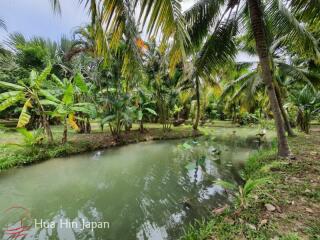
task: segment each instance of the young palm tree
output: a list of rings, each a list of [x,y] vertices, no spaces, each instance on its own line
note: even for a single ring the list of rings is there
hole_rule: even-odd
[[[311,121],[313,116],[314,116],[320,112],[320,94],[319,92],[315,92],[310,86],[305,86],[302,90],[294,91],[291,94],[291,99],[293,104],[297,109],[297,123],[300,129],[306,133],[309,134],[310,128],[310,121]]]

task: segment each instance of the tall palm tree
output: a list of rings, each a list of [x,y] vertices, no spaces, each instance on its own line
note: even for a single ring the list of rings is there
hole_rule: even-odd
[[[195,93],[196,103],[196,109],[195,120],[193,124],[193,129],[197,131],[201,116],[201,108],[204,112],[205,108],[200,106],[201,104],[205,105],[206,93],[205,93],[207,89],[207,93],[212,91],[215,96],[220,95],[221,90],[220,86],[218,82],[213,75],[209,75],[201,74],[201,69],[198,68],[197,62],[197,58],[195,56],[192,60],[185,63],[184,72],[185,72],[184,76],[185,80],[181,84],[184,89],[194,89]]]
[[[287,6],[294,8],[296,13],[300,13],[307,8],[315,15],[319,14],[320,5],[314,4],[311,7],[308,1],[287,1],[288,5],[284,5],[281,0],[264,1],[258,0],[247,0],[213,1],[199,0],[191,9],[186,12],[186,18],[191,24],[190,33],[197,44],[201,43],[211,29],[214,29],[213,33],[206,41],[200,53],[203,57],[198,61],[202,62],[203,68],[209,73],[221,63],[221,58],[232,55],[233,38],[236,34],[238,25],[244,23],[244,27],[250,32],[256,44],[255,48],[258,55],[262,71],[262,78],[266,86],[272,111],[274,116],[277,131],[278,141],[278,152],[279,156],[286,157],[290,153],[285,132],[284,122],[281,116],[281,112],[274,85],[271,64],[271,60],[269,51],[270,41],[270,32],[278,37],[287,36],[287,44],[295,43],[299,45],[299,50],[306,50],[313,56],[319,59],[319,51],[315,40],[312,35],[308,33],[289,10]],[[221,39],[222,33],[227,37]],[[220,42],[214,41],[215,37]],[[232,27],[229,27],[231,23]]]

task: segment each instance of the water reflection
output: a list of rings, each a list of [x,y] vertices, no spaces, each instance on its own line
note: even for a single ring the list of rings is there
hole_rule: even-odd
[[[206,140],[198,143],[199,148],[197,154],[205,154],[202,166],[198,168],[195,176],[195,169],[187,169],[186,165],[193,160],[194,155],[180,149],[181,142],[174,141],[168,142],[142,143],[121,148],[48,161],[27,168],[10,170],[0,175],[0,210],[17,204],[30,209],[33,219],[57,223],[62,220],[67,220],[78,223],[79,228],[60,228],[48,229],[32,228],[25,239],[156,239],[178,239],[183,231],[183,227],[200,217],[208,215],[211,209],[228,201],[228,197],[220,186],[213,185],[213,181],[218,178],[234,182],[239,182],[239,170],[252,149],[218,144]],[[100,222],[106,221],[110,222],[110,229],[82,229],[82,222]],[[0,229],[16,224],[1,216],[0,221]],[[220,153],[219,158],[212,152],[213,148],[218,149]],[[0,232],[0,239],[9,239]]]

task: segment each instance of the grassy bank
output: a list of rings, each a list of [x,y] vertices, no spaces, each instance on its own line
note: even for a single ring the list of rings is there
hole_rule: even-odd
[[[23,143],[21,136],[14,132],[5,133],[2,141],[5,142],[0,145],[0,171],[3,170],[18,166],[26,165],[56,157],[61,157],[100,149],[104,149],[128,144],[154,140],[159,140],[178,139],[199,136],[202,134],[200,131],[194,132],[191,127],[183,127],[185,126],[174,128],[168,132],[164,132],[159,124],[158,126],[147,129],[144,133],[140,133],[137,129],[122,133],[120,142],[115,140],[108,131],[104,132],[100,132],[94,131],[90,134],[79,134],[71,133],[69,140],[66,144],[60,144],[62,132],[61,128],[54,128],[55,143],[50,145],[46,144],[38,145],[27,145]]]
[[[276,152],[275,148],[259,152],[249,159],[244,171],[244,175],[245,179],[257,180],[258,179],[267,178],[268,182],[258,187],[251,192],[247,199],[247,208],[239,207],[237,199],[234,206],[230,206],[224,210],[222,214],[213,213],[211,218],[203,222],[199,222],[187,230],[184,239],[193,239],[197,240],[204,239],[285,239],[289,240],[300,239],[320,239],[320,154],[319,150],[320,142],[320,129],[314,129],[310,135],[300,134],[298,137],[290,139],[290,146],[296,158],[295,160],[281,160],[276,158]]]
[[[245,127],[240,128],[227,121],[222,122],[217,122],[200,127],[199,131],[195,133],[192,129],[192,125],[182,125],[178,127],[173,127],[171,131],[164,133],[161,124],[146,123],[144,127],[148,130],[142,134],[138,130],[140,125],[134,124],[131,132],[122,132],[122,141],[115,141],[107,127],[103,132],[97,123],[91,123],[92,130],[91,134],[78,134],[70,128],[69,133],[68,143],[64,145],[60,144],[63,133],[63,126],[52,126],[52,130],[54,138],[55,144],[51,145],[44,144],[42,145],[26,145],[21,134],[14,130],[2,132],[0,134],[0,171],[14,167],[28,164],[53,158],[102,149],[150,140],[160,140],[186,138],[200,135],[202,134],[214,137],[216,141],[229,143],[236,139],[238,145],[242,144],[246,146],[256,138],[256,134],[262,130],[259,126]],[[267,139],[272,139],[275,131],[269,130],[266,135]]]

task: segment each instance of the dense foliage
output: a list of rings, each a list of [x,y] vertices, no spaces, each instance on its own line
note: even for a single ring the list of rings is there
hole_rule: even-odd
[[[53,141],[50,125],[57,124],[64,125],[63,143],[67,141],[68,125],[80,133],[90,133],[92,121],[98,122],[103,130],[106,123],[115,139],[120,140],[122,131],[129,131],[133,123],[139,123],[141,132],[145,131],[144,122],[157,122],[162,124],[164,132],[170,130],[172,126],[186,122],[192,123],[194,129],[207,121],[217,119],[225,120],[229,119],[240,125],[253,124],[274,118],[281,149],[286,147],[285,129],[291,136],[295,135],[292,127],[297,126],[308,134],[310,122],[319,119],[319,83],[320,79],[319,62],[319,31],[317,26],[319,18],[319,6],[305,1],[262,1],[258,0],[238,1],[211,1],[199,0],[189,9],[183,12],[180,1],[175,0],[161,1],[140,0],[138,5],[133,1],[104,1],[100,4],[93,0],[87,0],[86,4],[92,17],[92,24],[77,28],[72,39],[62,38],[58,43],[38,37],[27,39],[19,33],[9,34],[9,40],[2,44],[0,55],[0,102],[1,117],[7,119],[18,118],[17,128],[26,128],[30,129],[43,128],[49,141]],[[61,12],[59,1],[51,1],[55,11]],[[245,59],[236,57],[238,53],[250,54]],[[146,31],[148,36],[141,36],[141,30]],[[4,21],[0,20],[0,27],[5,28]],[[284,149],[281,154],[288,154]],[[259,56],[259,61],[254,60]]]

